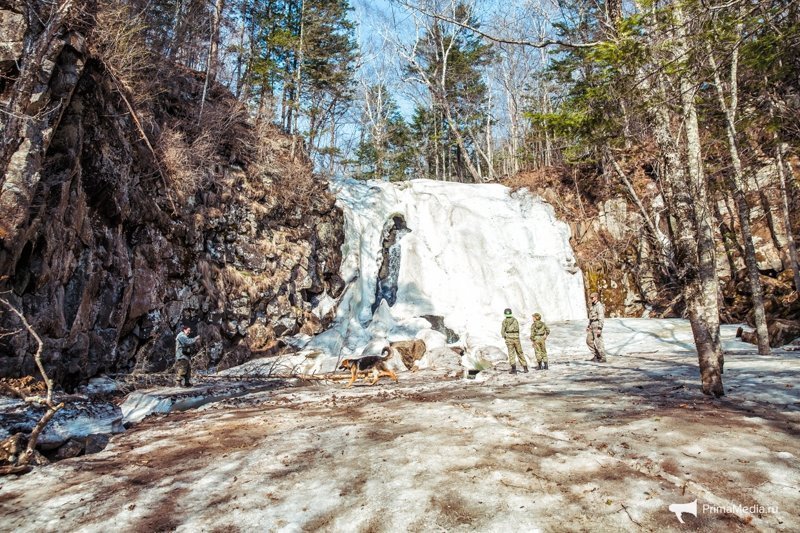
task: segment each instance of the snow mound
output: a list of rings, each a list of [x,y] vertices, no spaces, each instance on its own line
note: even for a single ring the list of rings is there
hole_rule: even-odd
[[[339,357],[378,353],[387,342],[430,336],[433,324],[423,316],[441,317],[443,325],[459,337],[461,346],[468,335],[472,348],[468,360],[497,360],[505,345],[499,335],[504,308],[511,308],[521,321],[537,311],[548,321],[583,319],[586,315],[583,279],[570,246],[568,226],[557,219],[551,206],[525,190],[515,191],[498,184],[463,184],[419,179],[398,184],[341,180],[332,184],[345,217],[345,239],[341,272],[347,286],[338,303],[333,327],[311,340],[309,346]],[[389,257],[389,282],[395,288],[390,303],[376,295],[386,295],[385,287],[378,288],[379,278],[386,277],[385,256]],[[400,222],[405,226],[387,255],[384,250],[390,230]],[[318,303],[318,314],[331,308],[329,300]]]

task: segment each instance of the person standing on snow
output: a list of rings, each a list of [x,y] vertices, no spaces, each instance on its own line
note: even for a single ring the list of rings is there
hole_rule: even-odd
[[[508,360],[511,367],[510,374],[517,374],[516,363],[518,358],[524,372],[527,373],[528,369],[527,361],[523,353],[520,341],[519,334],[520,330],[518,321],[513,316],[511,309],[506,308],[504,312],[505,317],[502,324],[501,331],[501,335],[505,342],[508,350]]]
[[[590,361],[597,362],[606,362],[606,356],[604,348],[604,340],[602,336],[602,332],[604,324],[604,319],[605,311],[603,303],[599,301],[599,294],[593,291],[590,295],[591,304],[589,310],[589,323],[587,327],[587,333],[586,342],[589,347],[593,357]]]
[[[199,340],[199,336],[193,338],[189,337],[192,328],[186,323],[176,337],[176,349],[175,354],[176,360],[175,364],[176,376],[176,385],[182,385],[187,388],[191,386],[190,380],[191,368],[190,356],[188,347],[194,344]]]
[[[547,352],[545,342],[550,333],[550,331],[546,324],[541,320],[541,315],[537,313],[532,314],[533,321],[531,328],[531,341],[534,347],[536,360],[537,360],[537,370],[548,370],[548,363]]]

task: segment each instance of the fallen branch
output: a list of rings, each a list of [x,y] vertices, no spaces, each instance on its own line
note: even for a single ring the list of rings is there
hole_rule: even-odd
[[[304,375],[302,374],[297,376],[298,378],[306,380],[317,381],[340,381],[347,380],[351,378],[351,374],[324,374]]]
[[[633,519],[629,512],[624,504],[621,504],[621,510],[624,510],[627,515],[631,521],[635,524],[640,527],[643,527],[642,524]]]
[[[47,374],[41,359],[43,347],[43,341],[21,312],[7,300],[0,298],[0,302],[19,318],[27,332],[36,340],[37,347],[34,357],[37,366],[46,385],[46,398],[37,397],[25,398],[26,403],[47,405],[47,409],[34,428],[28,440],[26,451],[12,468],[4,468],[2,472],[14,473],[18,474],[27,472],[26,467],[33,457],[38,439],[43,430],[56,413],[65,406],[64,402],[55,405],[52,400],[53,390],[53,384],[51,379]]]
[[[0,382],[0,394],[18,398],[24,400],[26,396],[22,392],[15,388],[5,383]]]
[[[28,465],[9,465],[0,467],[0,476],[7,475],[18,475],[30,472],[32,469],[32,467]]]
[[[56,405],[50,405],[45,413],[34,428],[29,438],[25,453],[19,463],[19,465],[27,465],[33,457],[36,445],[39,437],[41,433],[52,418],[58,411],[64,407],[64,401]]]
[[[523,489],[521,490],[531,491],[535,489],[531,488],[533,487],[520,485],[508,482],[503,479],[499,479],[500,483],[505,486],[512,488]]]

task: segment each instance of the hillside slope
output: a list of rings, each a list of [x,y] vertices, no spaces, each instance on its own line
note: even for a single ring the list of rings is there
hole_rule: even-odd
[[[310,165],[288,139],[268,125],[253,126],[241,104],[224,87],[213,85],[203,103],[204,76],[133,47],[136,63],[132,67],[108,34],[125,24],[118,11],[89,12],[90,2],[74,2],[78,7],[61,17],[43,12],[44,27],[31,14],[32,6],[0,9],[1,26],[14,29],[0,59],[3,77],[0,96],[7,109],[19,109],[26,121],[22,126],[4,114],[0,224],[0,293],[25,314],[43,339],[45,367],[67,390],[99,372],[160,371],[172,364],[175,331],[184,320],[196,325],[206,349],[200,366],[232,366],[256,355],[281,350],[283,336],[320,331],[322,320],[311,312],[320,295],[337,296],[343,284],[338,277],[343,221],[325,182],[312,174]],[[12,376],[34,373],[34,341],[28,334],[0,336],[0,373]],[[0,331],[17,331],[20,325],[3,309]]]

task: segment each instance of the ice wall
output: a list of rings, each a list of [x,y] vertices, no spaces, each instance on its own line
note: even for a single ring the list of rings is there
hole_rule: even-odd
[[[481,345],[504,347],[499,332],[504,308],[510,307],[520,321],[524,332],[530,324],[532,312],[540,312],[546,321],[584,319],[586,314],[583,280],[569,244],[568,226],[555,218],[552,207],[525,190],[514,192],[499,184],[480,185],[421,180],[400,183],[370,182],[343,180],[334,183],[333,188],[345,217],[342,275],[347,287],[338,303],[334,327],[312,340],[312,345],[334,354],[361,354],[389,341],[415,337],[431,326],[421,315],[441,315],[446,325],[474,348]],[[396,303],[391,308],[384,302],[373,312],[384,231],[399,214],[410,230],[398,240],[401,250]],[[324,302],[320,305],[330,307],[334,302]]]

